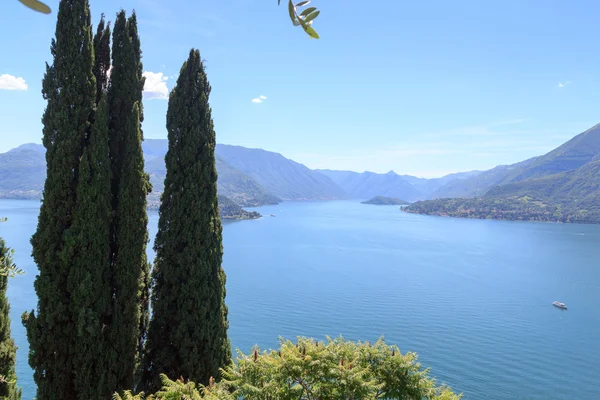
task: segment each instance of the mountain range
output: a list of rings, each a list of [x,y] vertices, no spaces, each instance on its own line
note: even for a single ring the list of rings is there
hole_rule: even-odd
[[[472,216],[511,219],[528,219],[526,214],[545,215],[542,220],[573,222],[600,222],[600,123],[544,155],[507,166],[500,166],[465,180],[452,182],[435,192],[432,200],[419,202],[408,207],[407,211],[427,214],[461,216]],[[509,204],[511,211],[500,209]],[[474,203],[471,198],[479,198]],[[481,209],[486,209],[487,213],[482,213]],[[553,213],[547,213],[551,208]]]
[[[252,207],[284,201],[352,199],[366,199],[380,195],[405,199],[411,201],[426,199],[437,189],[448,183],[477,175],[478,171],[448,175],[442,178],[426,179],[405,175],[399,175],[392,171],[386,174],[367,172],[360,173],[345,171],[312,170],[302,164],[286,158],[280,154],[260,149],[253,149],[237,146],[217,144],[215,154],[218,177],[218,187],[219,195],[227,197],[239,206]],[[0,155],[0,198],[40,198],[45,178],[45,148],[39,144],[27,143]],[[164,187],[164,180],[166,173],[164,158],[169,146],[166,139],[146,139],[143,144],[146,170],[150,176],[153,190],[149,197],[149,203],[151,207],[157,206]]]
[[[406,211],[440,215],[469,216],[469,212],[493,218],[501,217],[493,212],[502,201],[510,205],[503,214],[513,216],[529,212],[549,218],[579,221],[600,220],[600,124],[580,134],[549,153],[514,164],[498,166],[486,171],[474,171],[451,174],[440,178],[426,179],[392,172],[384,173],[325,170],[314,170],[274,152],[231,145],[218,144],[215,151],[218,176],[218,193],[239,206],[252,207],[284,201],[350,199],[367,199],[378,196],[403,199],[413,203]],[[45,150],[41,145],[28,143],[0,155],[0,198],[39,198],[43,189],[45,174]],[[154,189],[149,198],[149,206],[157,206],[166,173],[164,159],[169,146],[166,139],[146,139],[143,145],[146,167]]]

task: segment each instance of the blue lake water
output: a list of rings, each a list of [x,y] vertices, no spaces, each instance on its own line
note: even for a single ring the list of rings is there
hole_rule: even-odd
[[[402,351],[415,351],[437,379],[464,393],[466,399],[600,399],[600,226],[451,219],[405,214],[393,206],[368,206],[353,201],[289,203],[259,208],[262,215],[277,214],[257,220],[224,224],[224,267],[227,274],[227,302],[230,312],[230,337],[233,346],[248,352],[254,344],[269,348],[276,347],[278,337],[309,336],[319,338],[343,334],[346,338],[374,341],[383,334],[387,342],[399,345]],[[27,340],[19,319],[22,312],[37,306],[33,283],[37,270],[30,257],[29,239],[37,225],[38,202],[0,200],[0,215],[10,219],[0,226],[0,234],[16,252],[16,262],[27,274],[10,280],[9,289],[13,334],[19,347],[17,370],[25,399],[33,399],[35,388],[27,361]],[[150,237],[156,235],[157,214],[150,213]],[[555,300],[565,302],[570,309],[562,311],[550,305]]]

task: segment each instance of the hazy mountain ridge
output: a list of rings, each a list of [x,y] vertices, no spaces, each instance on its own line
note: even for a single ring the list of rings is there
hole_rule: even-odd
[[[280,154],[260,149],[251,149],[239,146],[218,144],[216,150],[216,154],[224,159],[231,165],[251,177],[269,193],[285,200],[332,200],[348,198],[347,194],[329,178],[301,164],[286,158]]]
[[[330,200],[350,198],[363,200],[378,196],[400,198],[410,202],[418,201],[409,210],[421,210],[426,213],[440,215],[484,215],[481,210],[473,211],[473,207],[480,207],[493,217],[495,210],[504,210],[501,217],[513,216],[522,213],[533,215],[538,218],[552,219],[586,221],[600,219],[600,125],[596,125],[546,154],[513,164],[499,166],[487,171],[474,171],[452,174],[440,178],[428,179],[398,174],[393,171],[383,174],[368,172],[359,173],[350,171],[314,170],[274,152],[237,146],[219,144],[216,148],[216,160],[219,177],[219,195],[229,197],[236,205],[251,206],[276,203],[281,200]],[[41,195],[45,174],[44,148],[37,144],[25,144],[0,155],[0,197],[17,198],[35,198]],[[149,198],[150,203],[158,203],[166,174],[164,159],[168,146],[165,139],[149,139],[144,142],[146,169],[150,176],[154,189]],[[438,199],[434,203],[422,204],[425,199]],[[460,198],[480,198],[481,200],[469,202]],[[568,208],[574,209],[567,214],[563,211]]]
[[[573,171],[569,171],[547,176],[540,178],[530,179],[502,185],[493,188],[483,197],[490,198],[499,198],[511,196],[515,196],[519,197],[528,196],[540,199],[546,199],[561,204],[576,204],[580,207],[587,207],[600,208],[600,160],[588,163]]]
[[[294,161],[288,159],[279,154],[256,149],[249,149],[238,146],[216,145],[216,162],[218,174],[218,189],[220,195],[228,197],[238,205],[247,206],[257,206],[267,204],[275,204],[281,201],[280,197],[289,200],[330,200],[347,198],[347,194],[328,178]],[[39,144],[27,143],[0,155],[0,198],[13,198],[32,199],[41,197],[46,171],[44,147]],[[149,197],[149,202],[158,202],[163,189],[166,172],[164,157],[168,149],[168,142],[164,139],[146,139],[143,144],[146,168],[154,188]],[[241,167],[233,166],[232,162]]]
[[[344,190],[350,198],[357,199],[369,199],[376,196],[381,196],[393,198],[402,198],[411,201],[415,201],[424,197],[423,193],[418,190],[399,175],[392,171],[385,174],[379,174],[371,172],[358,173],[349,171],[321,170],[316,170],[320,173],[329,178]]]
[[[509,165],[501,165],[489,170],[478,173],[474,176],[453,180],[440,187],[433,192],[430,197],[433,199],[444,198],[460,198],[477,197],[482,196],[490,189],[495,186],[506,182],[515,171],[524,168],[534,162],[536,158],[532,158],[521,162]]]
[[[218,175],[218,191],[219,195],[227,197],[240,206],[249,207],[279,203],[281,200],[275,196],[268,193],[255,181],[250,177],[237,169],[234,168],[218,154],[216,157],[216,163]],[[153,186],[153,192],[161,193],[164,188],[164,181],[166,174],[166,169],[164,158],[166,151],[166,141],[160,140],[150,139],[148,149],[153,158],[146,160],[146,170],[150,176],[150,180]],[[151,192],[150,197],[154,196]]]
[[[44,184],[46,172],[46,167],[45,152],[42,145],[28,143],[20,146],[0,155],[0,198],[22,198],[26,199],[39,198],[42,192]]]
[[[366,199],[377,196],[383,196],[401,198],[411,201],[429,198],[431,192],[448,182],[467,179],[471,176],[478,175],[480,171],[452,174],[441,178],[427,179],[404,175],[399,175],[392,171],[386,174],[379,174],[371,172],[359,173],[350,171],[312,170],[279,154],[258,149],[250,149],[239,146],[216,145],[216,163],[219,176],[218,182],[220,195],[228,197],[237,204],[243,206],[257,206],[267,204],[275,204],[283,199],[288,200],[329,200],[349,198]],[[45,165],[45,150],[41,144],[27,143],[0,155],[0,198],[39,198],[43,189],[46,170]],[[146,170],[150,175],[153,191],[149,196],[149,202],[157,203],[163,190],[166,172],[164,157],[168,149],[168,142],[164,139],[148,139],[143,142]]]
[[[444,198],[437,200],[419,202],[408,207],[408,212],[465,217],[509,219],[528,219],[567,222],[589,222],[600,223],[600,125],[596,125],[548,153],[542,156],[509,166],[495,168],[467,181],[455,183],[454,190],[475,195],[469,196],[455,196],[465,198]],[[480,197],[475,202],[466,197]],[[445,194],[451,193],[446,186]],[[492,181],[496,184],[488,186]]]
[[[27,143],[0,155],[0,198],[27,199],[41,198],[46,173],[45,150],[43,146],[39,144]],[[265,192],[263,188],[251,178],[240,171],[230,166],[222,158],[217,157],[217,168],[219,175],[219,194],[228,197],[237,204],[243,206],[255,206],[267,204],[277,204],[281,200],[274,196]],[[166,140],[148,140],[144,143],[145,159],[145,169],[149,174],[153,190],[148,199],[152,203],[157,203],[164,188],[164,180],[166,173],[164,158],[167,147]]]

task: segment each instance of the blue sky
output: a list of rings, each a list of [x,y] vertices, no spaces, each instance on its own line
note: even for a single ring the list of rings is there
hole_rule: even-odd
[[[166,95],[191,47],[200,49],[213,88],[211,101],[218,142],[253,147],[279,152],[312,168],[324,168],[382,172],[393,171],[428,177],[516,162],[545,152],[600,121],[600,35],[597,26],[600,4],[597,0],[457,0],[350,2],[315,0],[311,3],[323,11],[314,24],[322,39],[312,40],[290,22],[285,5],[277,7],[277,0],[90,0],[95,24],[103,11],[111,21],[120,8],[137,11],[142,44],[144,69],[148,74],[144,128],[146,138],[165,138]],[[40,93],[45,61],[50,61],[49,44],[54,34],[58,0],[45,1],[54,9],[51,17],[34,13],[15,0],[3,0],[0,31],[0,153],[26,142],[41,142],[41,118],[45,105]]]

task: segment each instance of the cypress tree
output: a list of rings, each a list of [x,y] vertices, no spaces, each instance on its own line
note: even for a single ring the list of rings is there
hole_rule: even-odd
[[[214,155],[216,140],[208,99],[211,90],[198,50],[192,50],[182,68],[175,87],[170,94],[167,116],[169,148],[165,158],[167,171],[160,209],[159,228],[155,242],[156,259],[152,279],[152,303],[153,313],[148,335],[144,380],[147,390],[154,391],[160,388],[159,374],[176,377],[180,376],[198,383],[208,384],[210,377],[218,378],[220,368],[231,363],[231,352],[227,332],[228,326],[225,299],[225,274],[222,268],[222,228],[218,210],[217,189],[217,174]]]
[[[94,52],[95,54],[93,72],[96,79],[96,104],[98,104],[103,96],[106,92],[108,87],[108,72],[110,68],[110,38],[111,32],[110,27],[110,23],[106,24],[104,18],[104,14],[102,14],[101,19],[98,25],[96,33],[93,40]]]
[[[77,192],[77,203],[73,212],[72,225],[65,234],[64,263],[71,265],[68,278],[68,288],[71,298],[71,308],[76,332],[75,341],[72,347],[75,390],[79,399],[109,399],[117,389],[116,381],[107,361],[114,359],[109,333],[112,302],[110,251],[110,219],[111,215],[110,174],[110,164],[108,142],[108,113],[106,95],[101,100],[95,115],[95,121],[80,162]]]
[[[62,256],[65,243],[65,233],[73,223],[80,158],[83,151],[83,145],[90,129],[90,119],[95,105],[96,93],[96,82],[92,69],[94,60],[89,6],[87,0],[61,0],[59,7],[56,29],[56,38],[52,41],[51,50],[54,61],[52,65],[47,65],[42,91],[47,104],[43,118],[43,143],[46,149],[47,175],[37,229],[31,240],[33,250],[32,254],[39,270],[34,286],[38,297],[37,313],[32,312],[23,316],[30,345],[29,362],[34,371],[38,400],[53,399],[69,400],[77,398],[73,357],[77,330],[69,290],[72,264]]]
[[[9,312],[10,308],[6,294],[8,283],[8,276],[0,275],[0,399],[11,400],[19,400],[21,397],[21,390],[17,387],[16,382],[15,364],[16,358],[16,347],[11,335]],[[0,237],[0,267],[10,268],[13,264],[10,250],[5,244],[4,240]]]
[[[149,267],[146,255],[146,247],[148,240],[146,204],[146,197],[150,189],[149,177],[144,171],[144,161],[142,147],[143,134],[141,129],[142,115],[142,93],[144,82],[142,74],[141,52],[135,14],[126,20],[125,12],[121,11],[117,16],[113,32],[112,70],[108,93],[109,109],[109,137],[112,173],[112,207],[114,216],[111,227],[111,235],[113,303],[112,343],[118,356],[110,367],[116,371],[119,390],[133,388],[134,378],[145,336],[148,317],[149,289]]]

